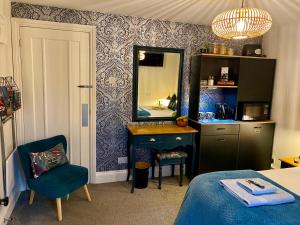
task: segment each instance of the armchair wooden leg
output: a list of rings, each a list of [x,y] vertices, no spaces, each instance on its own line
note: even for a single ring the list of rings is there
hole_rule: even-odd
[[[34,199],[35,193],[34,189],[33,191],[32,189],[30,192],[29,205],[32,205]]]
[[[84,185],[84,189],[86,196],[87,200],[90,202],[91,202],[91,198],[88,190],[87,185]]]
[[[61,198],[56,198],[57,212],[57,217],[58,221],[62,221],[62,211],[61,202]]]

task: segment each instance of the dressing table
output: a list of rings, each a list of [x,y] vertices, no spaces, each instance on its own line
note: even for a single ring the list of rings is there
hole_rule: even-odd
[[[133,89],[132,116],[133,122],[175,121],[177,117],[181,115],[181,100],[182,78],[184,59],[184,49],[144,46],[139,46],[135,45],[133,48]],[[180,147],[190,147],[186,149],[188,154],[187,173],[191,179],[194,175],[195,156],[196,152],[195,137],[197,130],[190,127],[180,127],[176,125],[156,125],[128,125],[128,173],[127,180],[129,180],[131,169],[132,171],[132,181],[131,192],[134,193],[136,175],[135,171],[136,153],[139,149],[171,150]]]
[[[190,162],[189,171],[189,176],[191,180],[194,176],[194,171],[196,156],[196,149],[195,136],[198,131],[188,126],[186,127],[180,127],[176,125],[139,125],[141,126],[128,125],[127,127],[129,135],[128,140],[128,172],[127,181],[129,180],[131,169],[132,171],[132,180],[131,193],[135,192],[134,191],[136,174],[135,175],[136,152],[139,148],[163,150],[172,149],[182,146],[184,147],[191,146],[191,150],[188,157]]]

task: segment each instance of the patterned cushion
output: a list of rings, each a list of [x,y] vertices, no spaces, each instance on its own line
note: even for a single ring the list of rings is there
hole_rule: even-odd
[[[168,151],[164,152],[161,152],[157,153],[157,158],[161,160],[164,159],[168,159],[183,158],[187,158],[188,156],[186,152],[182,151]]]
[[[37,178],[44,173],[58,166],[59,166],[69,162],[65,154],[64,148],[62,143],[59,143],[59,144],[49,150],[43,152],[39,152],[33,153],[35,152],[30,152],[31,164],[33,172],[34,178]]]

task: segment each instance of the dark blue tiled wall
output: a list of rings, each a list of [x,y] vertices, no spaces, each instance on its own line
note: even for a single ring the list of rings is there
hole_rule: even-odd
[[[227,105],[232,109],[236,109],[236,105],[237,89],[233,88],[202,88],[200,91],[200,97],[199,112],[214,112],[215,114],[215,104],[218,103],[227,103]]]
[[[202,88],[200,92],[200,102],[199,106],[200,106],[199,112],[215,112],[215,104],[224,101],[224,98],[222,89],[216,88],[218,89],[212,89]]]

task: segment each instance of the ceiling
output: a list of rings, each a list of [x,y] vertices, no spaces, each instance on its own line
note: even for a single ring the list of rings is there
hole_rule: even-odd
[[[198,24],[210,25],[213,18],[219,13],[227,9],[237,8],[241,6],[241,0],[14,0],[12,1],[34,4],[52,6],[75,9],[84,10],[96,11],[105,13],[109,13],[121,15],[127,15],[148,18],[179,22]],[[248,6],[260,8],[267,10],[271,15],[274,23],[279,25],[291,23],[300,22],[300,0],[245,0],[245,6]]]

